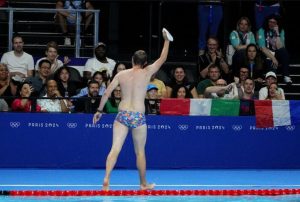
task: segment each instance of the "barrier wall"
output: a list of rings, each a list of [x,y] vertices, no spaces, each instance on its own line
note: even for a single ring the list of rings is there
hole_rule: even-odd
[[[299,125],[262,129],[255,128],[255,117],[226,117],[174,116],[147,116],[148,128],[148,137],[146,150],[147,154],[147,168],[171,168],[273,168],[300,168],[300,132]],[[100,122],[96,126],[92,124],[92,114],[50,114],[28,113],[0,113],[0,168],[104,168],[106,156],[111,146],[112,125],[115,115],[109,114],[104,115]],[[128,136],[116,167],[123,168],[136,168],[131,136]]]

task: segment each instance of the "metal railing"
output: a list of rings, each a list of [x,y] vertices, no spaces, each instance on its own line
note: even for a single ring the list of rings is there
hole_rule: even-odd
[[[65,9],[52,9],[32,8],[0,8],[0,11],[6,11],[8,14],[8,51],[12,50],[12,40],[14,32],[14,19],[15,13],[19,12],[22,13],[56,13],[59,11],[69,11],[71,10]],[[94,17],[94,31],[93,36],[94,34],[94,40],[93,38],[94,45],[98,43],[99,39],[98,32],[99,34],[99,18],[100,10],[75,9],[71,11],[77,13],[76,14],[76,20],[75,27],[76,25],[75,38],[75,57],[80,57],[80,41],[81,33],[80,35],[81,17],[80,19],[81,13],[88,12],[89,12],[93,13]]]

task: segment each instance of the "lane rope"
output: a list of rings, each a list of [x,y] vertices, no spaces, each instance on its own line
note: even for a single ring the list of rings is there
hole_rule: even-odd
[[[8,191],[4,190],[0,191],[0,195],[11,196],[236,196],[249,195],[270,196],[287,195],[291,195],[300,194],[300,189],[233,189],[235,190],[229,189],[231,190],[111,190],[107,191],[101,190],[16,190]]]

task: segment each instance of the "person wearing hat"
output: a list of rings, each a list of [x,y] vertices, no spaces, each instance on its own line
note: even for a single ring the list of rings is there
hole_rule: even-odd
[[[266,86],[260,89],[259,92],[259,100],[266,100],[268,97],[268,90],[269,86],[273,83],[277,83],[277,78],[276,74],[272,71],[270,71],[266,74],[265,78],[266,84]],[[285,99],[284,90],[282,88],[278,88],[278,92],[282,95],[283,99]]]
[[[106,71],[108,77],[112,76],[112,72],[114,68],[116,63],[115,60],[112,59],[107,57],[107,46],[102,41],[95,46],[94,54],[95,52],[95,57],[88,59],[85,65],[83,72],[83,77],[87,80],[91,79],[91,77],[96,71],[100,71],[101,72]]]
[[[151,83],[147,85],[147,92],[145,102],[145,106],[146,114],[159,114],[160,101],[159,99],[158,90],[157,86]]]

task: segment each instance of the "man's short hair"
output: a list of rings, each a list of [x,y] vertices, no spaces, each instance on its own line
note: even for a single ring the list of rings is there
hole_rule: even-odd
[[[139,65],[144,66],[147,61],[147,56],[146,52],[142,50],[139,50],[135,52],[132,58],[133,64],[135,65]]]
[[[38,64],[39,68],[41,67],[43,63],[48,63],[50,66],[51,68],[51,62],[50,61],[46,59],[42,59]]]

